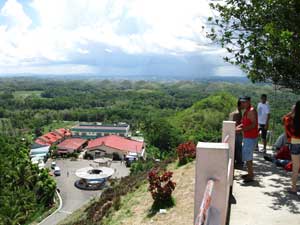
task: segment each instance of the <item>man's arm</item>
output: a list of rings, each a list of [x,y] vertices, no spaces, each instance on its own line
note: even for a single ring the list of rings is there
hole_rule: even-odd
[[[247,131],[252,129],[256,127],[257,121],[257,112],[254,110],[250,111],[248,114],[248,118],[251,122],[251,124],[242,128],[243,131]]]

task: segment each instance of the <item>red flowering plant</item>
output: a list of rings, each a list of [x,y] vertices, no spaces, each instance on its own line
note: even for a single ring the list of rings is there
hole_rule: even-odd
[[[152,206],[152,212],[157,212],[159,209],[172,207],[174,205],[174,201],[172,197],[172,193],[175,189],[176,183],[171,180],[173,173],[169,171],[165,171],[161,173],[156,169],[152,169],[148,174],[149,187],[148,189],[151,193],[154,202]]]
[[[196,145],[191,141],[180,144],[177,148],[177,153],[179,161],[179,165],[183,165],[187,163],[188,162],[192,161],[196,156]]]

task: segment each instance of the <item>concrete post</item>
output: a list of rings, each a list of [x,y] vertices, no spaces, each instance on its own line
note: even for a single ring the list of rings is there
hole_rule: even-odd
[[[213,192],[212,196],[211,207],[216,210],[220,213],[220,219],[221,225],[225,225],[228,202],[228,190],[227,188],[228,178],[227,170],[228,172],[229,149],[228,143],[207,143],[199,142],[197,146],[196,161],[196,176],[195,189],[194,220],[199,212],[199,210],[203,197],[207,182],[210,179],[215,179],[216,181]]]
[[[229,136],[227,140],[228,140],[229,150],[229,158],[231,158],[232,159],[231,164],[231,171],[229,176],[230,178],[230,186],[234,185],[233,184],[234,163],[235,151],[235,139],[236,135],[235,128],[236,123],[233,121],[223,121],[222,136],[222,140],[223,140],[228,136]]]

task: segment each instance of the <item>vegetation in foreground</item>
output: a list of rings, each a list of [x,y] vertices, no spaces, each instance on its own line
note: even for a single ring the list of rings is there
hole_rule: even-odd
[[[30,163],[28,147],[22,142],[14,138],[4,137],[0,137],[0,191],[0,224],[6,225],[15,224],[23,224],[27,221],[35,217],[43,211],[49,209],[52,205],[56,188],[56,184],[52,177],[49,176],[48,171],[44,169],[41,172],[36,165]]]

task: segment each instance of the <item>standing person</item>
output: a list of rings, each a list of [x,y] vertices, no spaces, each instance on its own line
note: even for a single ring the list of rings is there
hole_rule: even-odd
[[[241,130],[236,132],[235,145],[235,166],[236,168],[241,167],[243,167],[242,154],[242,140],[243,138]],[[229,120],[237,122],[236,123],[236,127],[240,125],[241,124],[242,116],[242,111],[240,98],[237,103],[237,109],[229,115]]]
[[[270,109],[269,105],[267,101],[267,96],[266,94],[262,94],[261,97],[261,101],[258,105],[257,107],[258,117],[259,130],[261,133],[261,137],[263,144],[263,152],[266,153],[267,139],[267,132],[269,127],[270,113]]]
[[[242,157],[243,161],[246,161],[247,168],[248,174],[241,177],[244,179],[244,182],[250,182],[254,180],[253,163],[253,153],[255,146],[256,148],[258,137],[258,127],[257,112],[253,106],[252,108],[251,102],[251,98],[247,96],[244,96],[240,98],[242,110],[243,108],[245,111],[242,118],[242,123],[238,126],[236,127],[236,131],[239,132],[243,132],[243,136]]]
[[[290,148],[292,161],[292,188],[288,191],[292,194],[298,195],[297,194],[297,187],[296,185],[299,171],[300,163],[300,101],[297,101],[295,107],[293,107],[292,111],[287,114],[283,117],[283,119],[286,135],[290,144]]]

